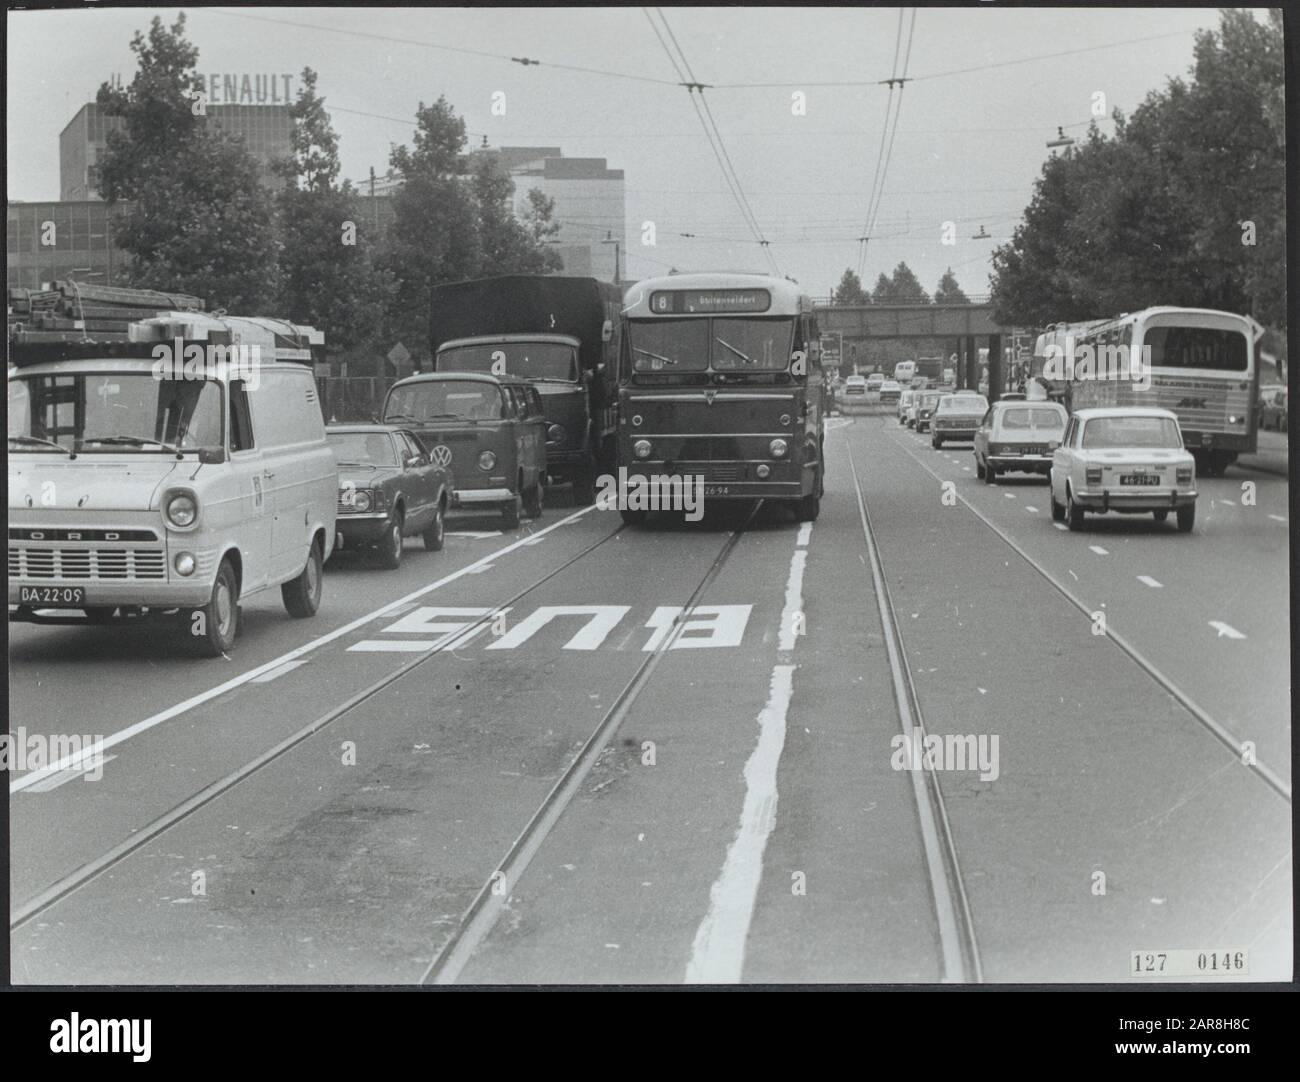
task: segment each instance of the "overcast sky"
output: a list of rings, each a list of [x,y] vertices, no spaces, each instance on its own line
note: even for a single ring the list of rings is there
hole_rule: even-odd
[[[358,180],[386,169],[390,144],[409,141],[416,104],[444,95],[466,121],[475,145],[560,145],[566,156],[603,157],[626,174],[629,277],[647,277],[667,270],[764,269],[765,261],[724,181],[685,88],[616,77],[612,72],[677,82],[673,66],[642,9],[325,9],[187,9],[187,35],[198,48],[203,73],[285,73],[313,66],[340,139],[344,175]],[[988,255],[1014,228],[1059,124],[1076,137],[1085,132],[1096,91],[1127,113],[1170,77],[1187,75],[1196,28],[1218,26],[1217,9],[918,9],[897,127],[865,262],[866,284],[904,258],[931,292],[949,264],[968,294],[987,292]],[[696,81],[717,87],[704,91],[745,194],[780,270],[823,295],[858,258],[890,91],[874,82],[902,72],[913,8],[906,9],[895,68],[900,8],[663,8]],[[128,41],[157,12],[170,24],[179,8],[8,12],[8,198],[32,201],[58,197],[58,132],[105,78],[116,72],[128,83],[135,69]],[[544,61],[539,67],[440,49],[434,45]],[[656,223],[656,246],[639,243],[644,221]],[[943,222],[956,222],[957,244],[941,244]],[[505,116],[491,115],[492,95],[505,93]],[[794,91],[806,94],[806,115],[792,113]],[[597,69],[607,74],[578,72],[547,64]],[[984,225],[992,239],[970,239]],[[583,237],[575,222],[565,234]]]

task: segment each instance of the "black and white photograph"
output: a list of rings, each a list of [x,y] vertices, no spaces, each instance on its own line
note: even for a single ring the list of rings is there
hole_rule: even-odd
[[[1287,240],[1287,67],[1295,12],[1266,7],[1008,6],[201,7],[79,5],[7,10],[8,962],[11,988],[769,988],[1012,985],[1250,989],[1293,981],[1291,574]],[[148,1040],[75,1015],[38,1040],[60,1051],[140,1051]],[[1251,1036],[1227,1014],[1210,1031],[1119,1035],[1242,1058]]]

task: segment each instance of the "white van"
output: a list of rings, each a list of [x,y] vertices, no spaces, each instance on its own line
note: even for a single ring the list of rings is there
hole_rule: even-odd
[[[9,619],[37,623],[110,622],[116,618],[178,612],[202,653],[215,657],[230,650],[238,629],[240,599],[278,585],[291,616],[312,617],[320,602],[322,567],[334,543],[337,506],[337,465],[327,440],[310,361],[312,345],[323,345],[321,332],[275,320],[219,317],[189,312],[168,314],[131,325],[132,342],[11,344],[8,387]],[[183,355],[184,368],[170,362]]]

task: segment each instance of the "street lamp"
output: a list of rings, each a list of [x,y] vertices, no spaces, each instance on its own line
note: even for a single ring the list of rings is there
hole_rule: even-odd
[[[615,247],[615,259],[613,283],[616,285],[620,284],[620,260],[621,240],[613,238],[611,231],[607,231],[607,236],[599,243],[606,244],[613,244]]]

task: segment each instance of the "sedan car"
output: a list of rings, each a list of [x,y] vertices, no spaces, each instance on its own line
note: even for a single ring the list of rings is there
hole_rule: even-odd
[[[941,395],[930,420],[931,424],[932,446],[938,450],[947,440],[973,440],[982,418],[988,411],[989,405],[984,395],[966,391]]]
[[[867,390],[878,392],[881,388],[884,381],[884,376],[880,373],[873,373],[866,377]]]
[[[881,385],[879,402],[884,403],[897,402],[903,390],[900,384],[895,380],[884,380]]]
[[[1051,512],[1054,521],[1065,520],[1070,530],[1082,529],[1086,512],[1152,513],[1160,523],[1174,510],[1179,530],[1185,533],[1193,529],[1197,494],[1194,458],[1185,449],[1176,415],[1168,410],[1142,407],[1080,409],[1069,419],[1061,446],[1054,451],[1050,468]]]
[[[526,380],[473,373],[422,373],[397,381],[387,393],[382,420],[406,426],[427,446],[434,461],[449,468],[456,477],[451,506],[455,510],[500,510],[507,528],[518,527],[521,513],[534,518],[542,515],[543,482],[546,472],[546,422],[538,389]]]
[[[945,392],[933,389],[926,389],[915,393],[910,409],[910,418],[909,423],[919,433],[927,430],[938,402]]]
[[[974,450],[976,475],[990,484],[994,484],[999,473],[1017,471],[1048,475],[1052,454],[1062,440],[1068,417],[1064,407],[1056,403],[1029,403],[1022,400],[1001,400],[992,405],[975,433]]]
[[[444,517],[453,493],[452,477],[445,465],[434,462],[420,441],[408,430],[394,425],[370,424],[335,424],[326,428],[327,441],[338,463],[339,483],[336,550],[366,549],[375,552],[382,567],[393,569],[400,567],[405,536],[421,536],[428,551],[442,550],[444,539]]]

